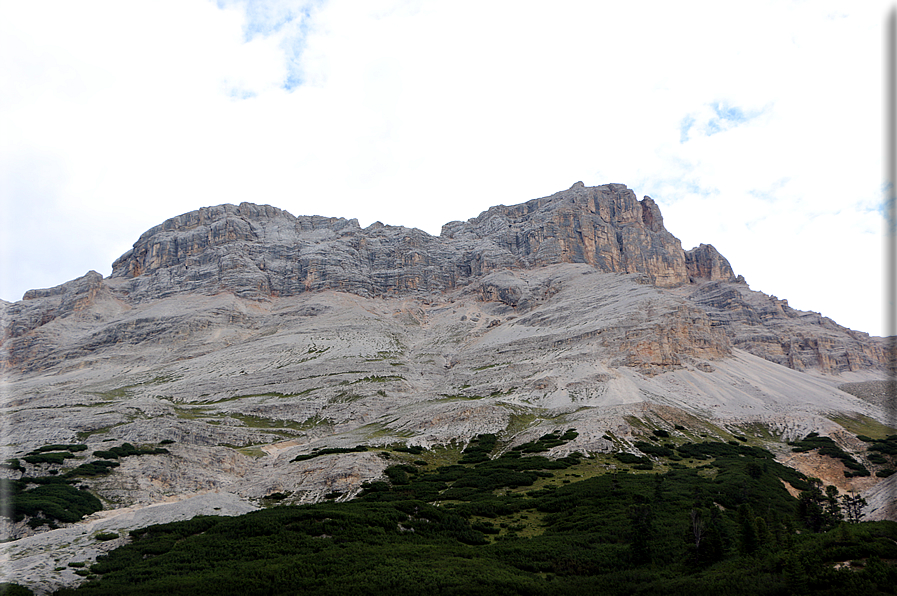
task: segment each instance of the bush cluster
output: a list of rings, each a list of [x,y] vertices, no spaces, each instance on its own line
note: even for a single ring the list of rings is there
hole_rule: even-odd
[[[276,507],[233,518],[198,517],[188,521],[157,525],[131,532],[132,543],[117,549],[91,566],[89,572],[99,576],[75,590],[62,590],[59,594],[115,595],[177,593],[225,595],[288,594],[341,595],[349,593],[426,595],[511,594],[547,595],[630,594],[890,594],[897,583],[897,567],[887,561],[897,559],[897,524],[890,522],[860,523],[822,533],[810,532],[797,514],[798,501],[785,490],[782,480],[811,487],[806,478],[776,462],[768,451],[738,444],[710,443],[685,446],[684,451],[704,459],[716,473],[709,479],[699,469],[683,467],[661,474],[606,474],[522,493],[518,481],[560,476],[580,459],[515,455],[439,467],[430,473],[408,465],[389,467],[390,482],[371,482],[360,499],[344,503]],[[837,571],[832,562],[864,560],[864,567]],[[492,440],[482,436],[472,443],[476,461]]]
[[[311,453],[297,456],[290,461],[293,462],[297,462],[309,460],[321,456],[335,454],[358,452],[364,452],[368,451],[368,447],[363,445],[357,445],[359,446],[348,448],[330,448],[316,449]]]
[[[841,461],[843,465],[849,469],[844,471],[844,477],[858,477],[871,476],[869,470],[835,444],[831,438],[819,436],[817,432],[811,432],[802,440],[791,443],[793,452],[806,452],[814,449],[818,449],[818,453]]]
[[[108,450],[104,450],[94,451],[93,456],[108,459],[117,459],[132,456],[159,454],[168,454],[169,450],[162,448],[153,448],[149,447],[143,448],[138,448],[131,444],[126,442],[120,446],[114,447]]]

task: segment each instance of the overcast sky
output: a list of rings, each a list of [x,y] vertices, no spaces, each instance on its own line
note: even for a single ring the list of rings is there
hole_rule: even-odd
[[[146,230],[167,218],[204,206],[246,201],[277,206],[297,215],[327,215],[417,227],[437,236],[443,223],[474,217],[494,204],[515,204],[563,190],[580,180],[589,185],[620,182],[658,202],[669,230],[688,248],[712,243],[752,287],[874,335],[884,334],[883,93],[885,2],[586,2],[337,0],[316,2],[203,0],[0,2],[0,199],[1,299],[17,301],[27,289],[54,286],[93,270],[109,276],[112,263]]]

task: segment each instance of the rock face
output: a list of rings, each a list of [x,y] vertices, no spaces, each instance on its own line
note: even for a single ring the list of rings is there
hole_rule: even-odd
[[[657,204],[617,184],[588,188],[579,183],[568,190],[518,205],[493,207],[467,222],[448,222],[438,238],[415,229],[374,224],[362,230],[355,220],[294,216],[273,207],[247,204],[210,207],[176,217],[146,232],[114,265],[109,279],[94,272],[51,289],[29,291],[21,302],[0,304],[0,416],[6,458],[18,458],[43,445],[82,443],[92,452],[123,444],[166,446],[167,453],[129,457],[110,475],[84,479],[84,485],[120,511],[116,527],[129,527],[121,508],[134,507],[148,523],[189,516],[196,511],[187,494],[233,513],[254,508],[275,492],[294,503],[350,498],[400,456],[385,447],[402,443],[453,453],[478,433],[496,433],[504,445],[519,445],[554,430],[577,428],[578,438],[549,455],[561,457],[573,449],[599,455],[633,445],[653,427],[726,441],[740,435],[775,450],[813,430],[837,438],[847,435],[837,420],[888,421],[884,403],[844,393],[838,387],[877,387],[884,377],[885,343],[751,289],[712,245],[686,251],[665,228]],[[25,522],[6,530],[23,539],[0,550],[20,581],[45,588],[76,580],[60,576],[45,555],[34,558],[22,540],[82,560],[93,551],[69,538],[82,532],[90,520],[25,539],[32,530]],[[0,477],[40,476],[79,464],[78,455],[61,465],[24,462],[24,470],[0,466]],[[874,490],[879,478],[844,479],[851,490]],[[361,446],[372,450],[341,453],[314,450]],[[164,515],[150,508],[175,499]]]
[[[579,182],[567,191],[512,207],[495,206],[469,222],[449,222],[438,239],[416,229],[375,224],[362,231],[356,220],[295,216],[274,207],[244,203],[205,208],[170,219],[143,234],[131,250],[114,262],[112,277],[130,279],[124,288],[132,299],[147,300],[185,292],[215,293],[227,290],[241,297],[258,299],[331,289],[367,296],[451,290],[499,269],[533,268],[560,263],[587,263],[600,271],[644,274],[648,281],[660,287],[673,287],[688,281],[685,255],[678,240],[665,229],[659,209],[650,197],[638,202],[632,190],[617,184],[588,188]]]
[[[680,288],[678,292],[704,311],[715,326],[724,330],[734,346],[781,365],[801,371],[815,369],[828,374],[874,369],[884,370],[887,365],[887,351],[885,341],[841,326],[830,319],[813,312],[799,311],[790,307],[787,301],[758,292],[751,291],[746,284],[717,281],[712,281],[694,286]]]
[[[685,253],[686,267],[691,282],[701,279],[711,281],[744,282],[744,278],[736,277],[728,261],[711,245],[701,244]]]
[[[259,302],[333,289],[365,297],[431,297],[467,287],[480,287],[482,300],[496,300],[524,312],[538,296],[522,287],[512,273],[563,264],[584,264],[598,272],[630,274],[642,283],[677,292],[705,315],[687,317],[682,325],[654,329],[651,341],[624,340],[625,352],[642,351],[628,360],[632,366],[676,365],[678,353],[692,349],[696,335],[705,336],[704,321],[734,346],[797,370],[816,369],[829,373],[885,367],[884,341],[843,328],[817,314],[794,311],[784,302],[750,290],[715,247],[703,244],[688,251],[665,229],[659,208],[649,196],[639,201],[631,190],[619,183],[587,188],[580,181],[565,191],[514,206],[495,206],[466,222],[449,222],[437,238],[415,229],[374,224],[362,230],[356,220],[294,215],[270,206],[245,203],[204,208],[172,218],[144,233],[129,251],[116,260],[108,281],[95,272],[52,289],[29,291],[21,302],[5,306],[2,330],[3,366],[36,370],[73,356],[71,350],[59,351],[51,321],[71,315],[86,316],[86,305],[95,305],[89,317],[113,317],[136,305],[177,295],[214,295],[225,293]],[[158,331],[132,328],[99,333],[88,345],[72,349],[93,349],[126,336],[147,339]],[[710,342],[716,355],[727,353],[715,340]]]

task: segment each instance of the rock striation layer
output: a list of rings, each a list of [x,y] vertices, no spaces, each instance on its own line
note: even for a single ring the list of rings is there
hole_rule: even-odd
[[[688,282],[689,272],[680,242],[664,228],[659,208],[649,196],[640,201],[625,185],[613,184],[588,188],[579,182],[566,191],[511,207],[495,206],[470,221],[446,223],[439,238],[418,230],[376,223],[362,230],[357,221],[313,216],[296,217],[277,208],[246,203],[204,208],[168,220],[144,233],[131,249],[113,264],[112,277],[130,280],[123,288],[133,300],[155,299],[183,292],[217,293],[226,290],[240,297],[258,299],[329,289],[349,292],[368,297],[394,294],[452,290],[497,269],[527,269],[561,263],[587,263],[600,271],[643,274],[648,282],[661,287],[673,287]],[[692,276],[700,276],[704,269],[696,269]]]
[[[415,229],[374,224],[362,230],[356,220],[293,215],[273,207],[246,203],[205,208],[170,219],[146,232],[114,265],[109,279],[94,271],[54,288],[28,291],[21,302],[0,302],[0,404],[4,457],[19,459],[19,465],[0,466],[0,477],[15,479],[65,472],[115,445],[166,446],[165,451],[124,458],[110,475],[83,478],[83,484],[114,509],[102,522],[89,519],[48,532],[24,521],[0,527],[17,541],[0,548],[0,561],[21,581],[40,590],[77,581],[75,573],[61,573],[49,557],[84,560],[96,555],[95,540],[71,540],[91,528],[129,528],[133,513],[147,525],[204,512],[239,512],[278,502],[300,503],[352,498],[365,483],[382,478],[387,465],[416,458],[395,445],[433,448],[428,457],[452,459],[477,434],[495,433],[505,446],[520,445],[556,430],[577,429],[577,439],[548,453],[555,458],[577,451],[604,457],[611,451],[635,452],[637,442],[664,428],[674,436],[748,440],[789,458],[788,442],[814,431],[831,437],[860,458],[858,439],[844,429],[888,424],[884,401],[866,395],[884,384],[885,343],[750,288],[716,249],[706,244],[687,251],[664,227],[658,205],[617,184],[588,188],[579,183],[568,190],[513,206],[495,206],[469,221],[447,223],[437,238]],[[866,491],[879,516],[894,516],[878,477],[843,478],[843,490]],[[87,447],[60,464],[24,460],[34,448],[78,443]]]
[[[658,205],[648,196],[639,201],[631,189],[618,183],[586,188],[580,181],[565,191],[514,206],[496,206],[465,222],[446,223],[439,238],[411,228],[373,224],[363,230],[355,219],[297,216],[271,206],[246,203],[203,208],[170,219],[144,233],[128,252],[115,261],[109,280],[94,272],[51,289],[29,291],[21,302],[4,305],[2,329],[3,366],[36,370],[72,356],[72,348],[62,353],[50,322],[67,316],[114,317],[137,305],[179,295],[227,295],[261,302],[333,289],[365,297],[405,296],[425,299],[463,288],[479,288],[482,300],[497,300],[523,313],[544,297],[524,288],[513,272],[567,264],[583,264],[599,272],[633,275],[638,282],[678,293],[704,315],[684,319],[701,322],[694,330],[687,323],[655,329],[652,341],[622,340],[631,365],[676,365],[678,352],[688,352],[695,344],[681,339],[703,334],[704,320],[736,347],[798,370],[815,369],[830,373],[885,367],[884,341],[841,327],[815,313],[796,311],[774,297],[752,291],[724,257],[710,244],[683,251],[680,241],[665,229]],[[158,329],[133,327],[99,333],[82,349],[93,350],[126,337],[157,337]],[[714,348],[715,353],[725,354],[729,348]]]

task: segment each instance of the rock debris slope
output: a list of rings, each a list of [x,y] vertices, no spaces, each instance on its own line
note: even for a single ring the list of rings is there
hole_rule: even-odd
[[[774,442],[799,438],[813,430],[849,443],[842,423],[887,423],[883,402],[846,394],[839,386],[861,387],[885,379],[886,343],[751,289],[716,249],[706,244],[688,251],[665,228],[656,202],[616,183],[590,188],[578,183],[566,191],[518,205],[493,207],[467,222],[450,222],[436,238],[416,229],[374,224],[362,230],[356,220],[292,215],[277,208],[246,203],[205,208],[173,218],[147,231],[114,265],[109,279],[94,272],[51,289],[28,291],[21,302],[0,304],[5,457],[16,457],[45,444],[83,443],[100,450],[109,445],[169,442],[168,453],[129,458],[111,475],[85,481],[111,508],[140,506],[217,490],[254,503],[273,493],[287,493],[291,502],[314,501],[335,493],[349,499],[364,481],[379,477],[388,462],[369,451],[293,460],[316,449],[402,443],[432,447],[462,443],[483,432],[496,433],[509,444],[521,443],[554,429],[576,427],[580,437],[560,449],[602,453],[620,447],[607,439],[608,432],[626,442],[650,427],[672,429],[676,425],[725,440],[735,432]],[[855,478],[849,488],[871,490],[878,478]],[[7,529],[18,537],[34,532],[22,524]]]

